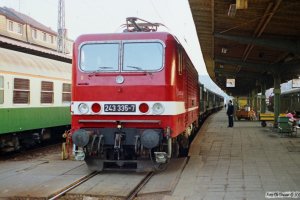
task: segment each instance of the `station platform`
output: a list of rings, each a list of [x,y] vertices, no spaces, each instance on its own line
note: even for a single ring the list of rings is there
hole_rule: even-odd
[[[189,153],[189,157],[171,160],[166,170],[154,175],[138,193],[135,199],[140,200],[241,200],[265,200],[267,192],[274,195],[272,199],[300,199],[300,137],[284,137],[270,128],[261,126],[259,121],[236,121],[233,128],[227,128],[228,120],[224,109],[208,118],[193,141]],[[12,160],[0,162],[0,199],[49,199],[80,180],[91,173],[83,161],[60,160],[60,149],[56,149],[52,152],[48,152],[44,155],[31,157],[18,160]],[[136,187],[140,181],[144,179],[145,174],[139,173],[103,172],[94,177],[68,192],[61,199],[128,199],[127,197]],[[283,193],[293,195],[293,198],[274,198],[276,194],[282,195]]]
[[[193,142],[189,153],[190,158],[172,195],[167,196],[163,199],[218,200],[233,200],[237,199],[242,200],[254,200],[266,199],[266,192],[296,192],[291,195],[297,195],[300,200],[300,138],[281,137],[277,132],[267,127],[262,128],[259,121],[234,121],[234,128],[227,128],[228,120],[225,109],[209,117],[203,125],[200,131]],[[279,198],[282,199],[293,199],[291,198]]]

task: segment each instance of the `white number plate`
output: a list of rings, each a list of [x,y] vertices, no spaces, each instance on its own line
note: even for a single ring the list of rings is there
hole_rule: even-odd
[[[136,105],[134,104],[104,104],[104,112],[135,112],[136,110]]]

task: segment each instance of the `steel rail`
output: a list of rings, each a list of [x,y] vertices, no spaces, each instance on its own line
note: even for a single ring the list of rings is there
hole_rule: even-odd
[[[91,173],[75,182],[71,184],[64,189],[60,191],[59,192],[59,193],[52,197],[47,200],[55,200],[64,195],[71,190],[85,182],[98,174],[100,172],[95,171]]]
[[[126,199],[128,200],[132,200],[136,197],[138,193],[145,185],[152,177],[154,174],[154,172],[149,172],[143,179],[132,191],[127,197]]]

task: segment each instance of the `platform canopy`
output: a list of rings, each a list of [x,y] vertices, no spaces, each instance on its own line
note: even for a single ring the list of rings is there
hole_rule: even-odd
[[[236,96],[241,96],[246,95],[255,88],[259,90],[261,83],[265,83],[268,89],[274,86],[274,77],[279,77],[282,83],[286,81],[300,76],[300,0],[189,0],[190,5],[207,70],[213,81],[229,94]],[[235,87],[226,87],[226,83],[227,79],[235,81]]]

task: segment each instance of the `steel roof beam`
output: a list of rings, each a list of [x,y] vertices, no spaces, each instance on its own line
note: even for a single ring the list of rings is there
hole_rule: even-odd
[[[261,38],[257,38],[241,36],[233,35],[228,35],[216,33],[215,32],[214,37],[217,38],[224,39],[238,42],[242,44],[251,44],[259,46],[267,47],[280,50],[289,52],[297,54],[300,54],[300,40],[284,39],[277,39]]]
[[[236,83],[235,92],[242,91],[241,94],[246,87],[250,88],[254,87],[258,87],[258,85],[256,83],[257,79],[259,81],[259,85],[261,85],[262,80],[264,80],[267,87],[269,88],[273,87],[273,76],[267,75],[259,75],[252,73],[247,75],[247,74],[242,73],[236,74],[222,71],[218,69],[214,71],[217,74],[221,74],[224,76],[216,76],[216,80],[218,80],[218,82],[221,82],[223,87],[226,89],[226,78],[229,78],[233,77],[236,79]]]
[[[218,68],[219,69],[214,69],[214,71],[216,74],[220,74],[224,77],[228,76],[229,77],[234,77],[245,78],[254,79],[252,78],[256,79],[261,76],[259,75],[261,74],[251,73],[239,73],[226,71]],[[217,76],[215,77],[219,77],[221,76]]]
[[[271,85],[268,83],[272,83],[273,79],[273,74],[260,74],[248,72],[246,73],[240,73],[225,71],[224,69],[216,68],[214,70],[217,78],[226,78],[231,77],[238,78],[249,79],[253,80],[262,79],[267,81],[268,85]],[[299,74],[290,71],[286,71],[283,73],[282,71],[280,72],[282,76],[282,83],[294,78],[298,78]]]
[[[259,64],[255,63],[245,62],[241,60],[237,59],[231,59],[233,58],[228,59],[216,57],[214,60],[216,62],[224,64],[237,65],[241,66],[241,68],[246,68],[258,70],[263,72],[266,71],[270,71],[271,68],[275,66],[276,65],[263,64]]]

